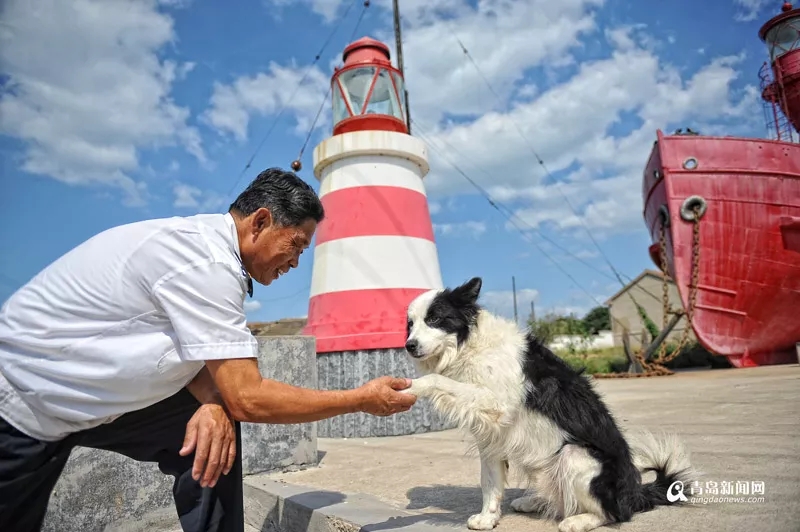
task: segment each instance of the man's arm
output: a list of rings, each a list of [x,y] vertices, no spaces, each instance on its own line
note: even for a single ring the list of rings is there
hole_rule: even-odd
[[[222,406],[226,406],[207,367],[205,365],[190,383],[186,385],[187,390],[202,404],[216,404]]]
[[[233,417],[237,420],[256,423],[289,424],[315,421],[353,412],[365,412],[375,415],[389,415],[408,410],[416,402],[416,396],[398,393],[410,385],[409,379],[386,377],[373,380],[358,388],[347,390],[337,390],[325,391],[303,388],[268,379],[262,378],[255,359],[206,360],[210,374]]]

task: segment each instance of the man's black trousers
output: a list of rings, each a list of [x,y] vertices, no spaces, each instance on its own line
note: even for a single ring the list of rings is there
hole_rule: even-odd
[[[173,396],[147,408],[126,414],[108,424],[74,434],[61,441],[53,442],[40,441],[21,433],[0,417],[0,532],[35,532],[41,529],[51,493],[74,446],[81,446],[117,452],[138,461],[155,462],[163,473],[174,476],[173,495],[178,516],[184,532],[240,532],[244,531],[242,488],[241,435],[240,424],[236,424],[237,451],[236,462],[228,475],[221,475],[214,488],[203,488],[191,476],[194,454],[184,457],[178,455],[184,439],[187,424],[201,404],[184,388]],[[95,490],[98,486],[84,486],[85,490]]]

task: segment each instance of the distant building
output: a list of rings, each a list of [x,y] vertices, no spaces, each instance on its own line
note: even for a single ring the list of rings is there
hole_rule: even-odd
[[[662,326],[663,304],[663,274],[659,271],[647,269],[605,302],[610,311],[614,346],[623,346],[623,331],[627,329],[629,336],[630,344],[633,349],[640,349],[643,337],[647,344],[652,340],[640,316],[634,301],[643,307],[649,317],[660,330]],[[672,308],[679,309],[683,308],[676,286],[673,281],[668,280],[668,292],[669,304]],[[685,316],[677,324],[668,337],[667,342],[679,342],[686,324]],[[691,330],[689,336],[690,342],[696,338]]]

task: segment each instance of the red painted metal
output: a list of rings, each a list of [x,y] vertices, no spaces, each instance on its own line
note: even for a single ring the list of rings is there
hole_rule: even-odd
[[[344,118],[335,125],[333,133],[337,135],[349,132],[370,130],[375,131],[392,131],[402,133],[407,133],[407,127],[404,121],[389,115],[379,114],[370,114],[366,115],[360,115]]]
[[[315,316],[312,324],[311,319],[302,333],[316,336],[316,348],[318,353],[395,348],[404,345],[406,332],[406,317],[405,310],[410,302],[426,290],[397,288],[398,289],[373,289],[332,292],[310,298],[308,316]]]
[[[797,362],[797,347],[800,341],[800,145],[794,141],[800,128],[800,11],[787,2],[781,13],[764,24],[758,35],[769,45],[771,66],[761,68],[762,98],[768,105],[766,116],[772,139],[703,136],[695,134],[665,135],[659,130],[643,176],[644,217],[652,242],[647,251],[655,264],[661,267],[660,231],[664,222],[663,209],[667,211],[666,238],[667,270],[677,286],[683,307],[687,309],[692,279],[693,224],[681,217],[681,208],[689,196],[701,196],[707,207],[700,221],[700,252],[697,296],[692,325],[699,342],[711,352],[727,357],[735,367],[742,367]]]
[[[800,339],[800,242],[800,144],[743,138],[684,135],[664,135],[660,130],[643,178],[644,216],[653,243],[648,252],[660,267],[660,208],[665,204],[669,212],[669,226],[666,233],[668,273],[677,284],[683,306],[687,308],[691,280],[693,232],[691,223],[681,219],[680,210],[685,199],[693,195],[700,195],[708,205],[700,224],[700,254],[697,298],[692,325],[700,343],[712,352],[725,356],[737,367],[796,362],[795,345]],[[696,169],[685,169],[683,163],[691,158],[697,162]]]
[[[427,197],[418,191],[394,186],[365,186],[345,188],[323,195],[321,201],[326,212],[336,213],[337,217],[329,217],[319,224],[316,234],[316,246],[336,239],[363,236],[404,236],[425,239],[435,243],[433,228],[431,223]]]
[[[365,36],[347,45],[343,51],[343,59],[345,66],[358,65],[368,65],[378,63],[388,67],[393,68],[390,61],[390,51],[388,46],[384,43],[378,40]]]

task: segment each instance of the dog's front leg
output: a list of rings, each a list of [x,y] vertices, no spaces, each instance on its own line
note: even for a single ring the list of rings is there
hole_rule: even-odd
[[[402,392],[430,399],[437,410],[455,419],[459,425],[469,427],[473,430],[485,431],[505,422],[508,416],[495,396],[488,389],[471,384],[459,382],[438,374],[429,374],[412,380],[412,385]]]
[[[506,467],[504,461],[490,457],[481,451],[481,485],[483,502],[481,513],[473,515],[468,519],[467,526],[473,530],[492,530],[498,523],[501,516],[501,507],[506,479]]]

